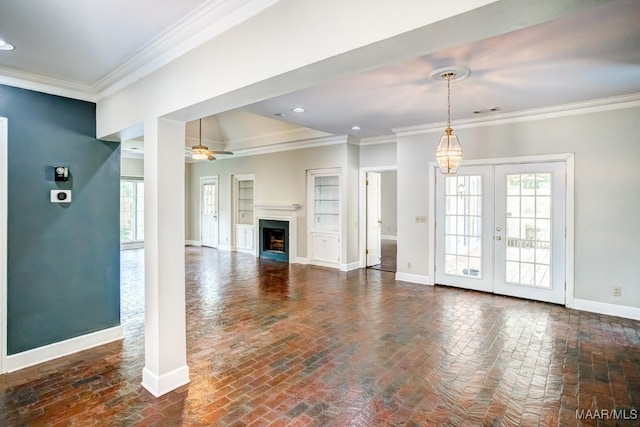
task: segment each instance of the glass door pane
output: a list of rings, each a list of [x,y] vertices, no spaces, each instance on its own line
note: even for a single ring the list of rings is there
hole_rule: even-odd
[[[482,243],[482,175],[473,175],[471,176],[445,176],[445,191],[446,204],[449,208],[445,213],[445,249],[446,259],[445,270],[446,274],[482,279],[482,260],[483,256]]]

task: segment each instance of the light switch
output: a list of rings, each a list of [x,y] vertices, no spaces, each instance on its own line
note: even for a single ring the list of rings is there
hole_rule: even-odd
[[[419,216],[415,216],[415,222],[426,223],[427,221],[427,216],[423,216],[421,215]]]

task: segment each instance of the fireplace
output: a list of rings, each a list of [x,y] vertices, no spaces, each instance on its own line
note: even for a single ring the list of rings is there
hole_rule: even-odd
[[[289,262],[289,221],[259,219],[259,257]]]

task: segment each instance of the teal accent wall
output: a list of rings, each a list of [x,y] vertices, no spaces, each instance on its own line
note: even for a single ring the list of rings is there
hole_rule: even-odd
[[[8,355],[17,353],[115,326],[120,325],[119,194],[120,164],[120,147],[118,143],[105,142],[95,139],[96,117],[96,104],[0,85],[0,116],[8,118],[8,176],[7,343]],[[72,202],[68,204],[50,203],[51,189],[72,189]],[[59,165],[70,167],[70,179],[66,182],[54,182],[53,167]]]

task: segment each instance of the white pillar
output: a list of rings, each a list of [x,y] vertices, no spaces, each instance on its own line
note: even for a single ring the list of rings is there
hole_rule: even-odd
[[[156,397],[175,389],[189,382],[189,371],[186,361],[185,255],[185,166],[184,157],[185,135],[185,123],[164,119],[153,118],[145,121],[144,161],[145,253],[145,363],[142,385]]]

